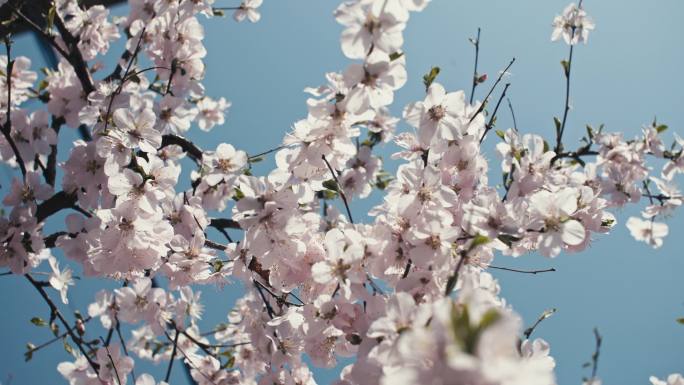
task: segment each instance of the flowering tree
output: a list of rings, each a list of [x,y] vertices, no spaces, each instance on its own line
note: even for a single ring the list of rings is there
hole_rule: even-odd
[[[617,222],[612,209],[646,201],[641,218],[629,218],[626,223],[634,238],[658,248],[669,231],[659,219],[683,203],[673,178],[684,171],[683,138],[666,145],[662,135],[667,127],[654,121],[634,140],[590,126],[578,146],[564,144],[574,50],[595,27],[580,4],[570,4],[553,22],[552,40],[562,39],[569,47],[569,57],[560,64],[566,81],[564,109],[550,138],[495,128],[496,117],[509,85],[500,86],[514,60],[501,72],[481,102],[475,99],[476,88],[488,79],[478,72],[479,37],[472,39],[476,52],[472,90],[447,92],[437,81],[439,67],[424,75],[425,97],[404,107],[402,119],[415,129],[394,135],[399,119],[388,114],[396,91],[407,82],[402,34],[411,13],[423,10],[430,0],[358,0],[341,3],[333,16],[344,26],[340,49],[352,61],[344,71],[326,74],[327,85],[308,89],[307,114],[286,134],[280,147],[252,157],[225,142],[205,151],[183,136],[195,125],[205,132],[222,123],[229,101],[206,97],[202,84],[205,50],[200,19],[232,12],[236,21],[258,22],[261,0],[245,0],[236,8],[215,7],[212,0],[133,0],[127,17],[114,21],[102,5],[86,6],[74,0],[7,1],[2,7],[10,16],[3,25],[23,24],[41,34],[59,55],[58,68],[46,69],[39,82],[28,58],[12,56],[10,38],[5,39],[7,54],[0,57],[0,159],[17,170],[0,222],[0,266],[30,282],[49,308],[49,320],[35,317],[33,323],[48,325],[56,338],[38,346],[29,344],[26,359],[48,344],[61,338],[70,357],[56,368],[71,385],[170,383],[173,364],[183,365],[196,384],[315,384],[308,362],[317,367],[335,367],[338,357],[355,357],[340,373],[338,384],[554,384],[554,363],[548,343],[531,335],[548,312],[526,331],[513,308],[499,297],[499,285],[489,272],[496,252],[517,257],[536,251],[548,257],[585,250],[594,233],[608,233]],[[200,331],[200,285],[226,285],[241,281],[245,293],[222,324]],[[75,282],[70,269],[60,269],[58,255],[76,262],[85,275],[120,282],[120,289],[99,291],[88,308],[72,316],[60,310]],[[384,201],[372,210],[370,223],[355,222],[348,201],[367,197],[375,188],[383,191]],[[491,185],[481,142],[495,139],[503,180]],[[81,130],[84,139],[74,142],[64,163],[57,164],[58,135],[62,127]],[[402,149],[392,156],[403,162],[391,176],[373,150],[391,140]],[[164,379],[134,372],[134,358],[167,363]],[[112,69],[96,62],[120,38],[127,47]],[[274,153],[277,168],[264,176],[252,176],[251,165]],[[46,234],[44,223],[63,209],[68,211],[62,231]],[[588,384],[600,384],[596,370],[601,338],[596,331],[597,347]],[[87,325],[97,319],[108,332],[102,339],[89,334]],[[684,385],[682,376],[674,373],[664,381],[651,377],[652,384]],[[208,239],[210,226],[225,235],[225,239]],[[192,169],[189,182],[180,181],[182,166]],[[658,174],[646,163],[651,159],[664,165]],[[121,330],[124,323],[133,327],[129,336]],[[26,105],[37,98],[38,109]],[[242,234],[233,240],[228,231]]]

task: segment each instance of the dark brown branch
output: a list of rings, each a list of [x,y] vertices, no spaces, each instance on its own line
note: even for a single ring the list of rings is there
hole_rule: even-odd
[[[28,274],[24,275],[30,283],[36,288],[49,307],[51,311],[63,324],[72,340],[77,346],[97,375],[99,373],[99,367],[91,358],[86,351],[82,344],[82,340],[76,335],[53,301],[49,297],[40,283],[36,281]]]
[[[57,144],[53,144],[55,145],[51,145],[51,151],[48,157],[47,165],[44,174],[45,179],[48,184],[54,187],[56,179],[57,159],[57,154],[58,148]],[[51,127],[54,131],[57,138],[60,131],[61,125],[65,123],[65,119],[62,117],[53,117],[52,120]]]
[[[59,14],[55,13],[54,19],[54,23],[63,39],[69,49],[69,57],[66,58],[73,67],[86,95],[88,95],[95,90],[91,76],[86,62],[84,59],[78,46],[79,39],[73,36],[64,24]]]
[[[54,248],[55,246],[56,241],[60,236],[67,235],[68,233],[64,231],[60,231],[49,235],[43,239],[46,248]]]
[[[224,251],[228,248],[226,246],[207,239],[204,244],[207,247],[212,249]]]
[[[22,174],[25,178],[27,172],[24,161],[11,135],[11,104],[12,74],[14,62],[11,58],[11,43],[8,36],[5,39],[5,43],[7,54],[6,78],[7,86],[7,102],[6,121],[1,130],[7,141],[10,145],[14,153]]]
[[[60,191],[37,206],[36,215],[36,219],[38,223],[43,221],[50,216],[61,210],[74,207],[77,201],[76,195],[67,193],[64,191]]]
[[[231,219],[221,218],[211,218],[209,226],[219,229],[224,229],[228,228],[233,229],[241,229],[239,223]]]
[[[192,159],[197,163],[201,163],[203,156],[203,151],[192,142],[182,137],[175,135],[171,134],[167,134],[162,136],[162,143],[160,149],[170,145],[177,145],[181,147],[188,155]]]

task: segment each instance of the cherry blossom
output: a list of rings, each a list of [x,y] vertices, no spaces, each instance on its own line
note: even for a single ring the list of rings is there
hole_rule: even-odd
[[[595,28],[593,21],[589,18],[585,10],[574,3],[570,3],[563,11],[561,15],[556,16],[553,22],[554,30],[551,38],[553,41],[557,40],[562,36],[566,43],[572,45],[582,42],[586,44],[589,33]]]
[[[615,209],[641,203],[641,218],[631,217],[625,223],[634,239],[660,248],[670,229],[663,221],[684,203],[675,177],[684,172],[683,139],[675,134],[670,147],[664,126],[654,121],[633,137],[590,126],[576,151],[563,135],[566,117],[556,120],[556,138],[503,127],[497,121],[498,78],[483,101],[434,81],[438,70],[424,77],[425,95],[413,95],[406,106],[395,106],[396,92],[408,83],[409,52],[403,52],[404,31],[412,15],[428,6],[429,0],[349,0],[338,5],[333,16],[342,26],[340,49],[350,62],[321,76],[322,85],[307,87],[301,113],[276,149],[260,152],[221,142],[204,149],[187,137],[225,123],[230,101],[205,94],[205,20],[232,8],[234,21],[259,21],[261,0],[245,0],[235,7],[215,7],[215,1],[132,0],[126,17],[113,17],[103,5],[89,6],[70,0],[58,0],[51,11],[47,38],[60,56],[58,66],[38,76],[27,57],[0,56],[0,84],[0,159],[14,172],[0,220],[0,266],[30,282],[50,307],[50,327],[74,356],[56,368],[70,385],[127,384],[137,361],[166,364],[165,380],[146,373],[136,377],[135,385],[173,384],[172,369],[181,366],[198,385],[257,384],[315,384],[314,369],[345,363],[336,384],[555,384],[555,360],[545,338],[529,338],[535,327],[523,331],[524,320],[505,299],[506,290],[489,271],[510,258],[536,253],[549,257],[585,250],[594,239],[605,237],[622,217]],[[583,8],[571,3],[553,22],[552,40],[562,38],[575,50],[595,26]],[[85,318],[52,301],[57,292],[65,305],[70,291],[78,288],[73,271],[111,284],[92,296]],[[240,295],[224,321],[205,330],[204,310],[213,310],[202,287],[225,287]],[[83,136],[65,149],[59,137],[62,126],[78,129]],[[353,211],[357,202],[375,194],[381,199],[365,215]],[[263,174],[252,165],[270,155],[276,168]],[[673,374],[665,382],[651,377],[653,385],[682,385],[682,376]],[[98,60],[112,56],[113,47],[125,47],[111,66]],[[378,148],[388,145],[394,162],[385,162]],[[501,162],[490,163],[487,148],[495,148]],[[563,69],[569,85],[572,54]],[[109,337],[94,338],[99,324]],[[41,348],[29,344],[28,357]],[[584,383],[601,384],[595,375]],[[403,111],[401,120],[390,111]]]

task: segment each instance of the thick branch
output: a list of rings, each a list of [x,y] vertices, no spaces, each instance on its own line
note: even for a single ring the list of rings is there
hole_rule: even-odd
[[[60,191],[52,196],[52,197],[46,200],[37,207],[36,216],[37,222],[40,223],[50,216],[61,210],[74,207],[77,201],[77,198],[75,194],[70,194],[64,191]]]
[[[182,137],[175,135],[171,134],[167,134],[162,136],[162,143],[161,148],[171,145],[177,145],[181,147],[188,155],[192,159],[196,162],[201,163],[203,155],[203,151],[192,142]]]

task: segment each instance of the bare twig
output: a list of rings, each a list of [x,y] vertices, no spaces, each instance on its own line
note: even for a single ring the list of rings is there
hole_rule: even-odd
[[[483,111],[488,100],[492,93],[496,87],[500,82],[502,78],[507,72],[513,64],[515,62],[515,58],[512,59],[502,72],[500,73],[495,82],[492,86],[476,112],[470,117],[469,123],[473,121],[477,115]]]
[[[533,274],[535,275],[539,273],[554,272],[557,270],[554,268],[545,269],[541,270],[522,270],[510,268],[503,267],[493,266],[490,265],[488,268],[507,271],[521,273],[529,274]]]
[[[476,39],[470,39],[475,47],[475,52],[474,69],[472,82],[472,86],[470,95],[469,104],[472,104],[473,102],[476,87],[479,83],[478,65],[479,55],[479,50],[480,36],[481,30],[478,26]]]

